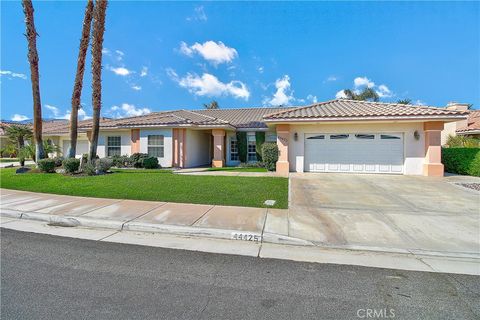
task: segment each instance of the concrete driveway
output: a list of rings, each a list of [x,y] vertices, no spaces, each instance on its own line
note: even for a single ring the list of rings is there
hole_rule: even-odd
[[[319,245],[357,249],[369,249],[391,251],[425,253],[433,252],[453,256],[480,256],[480,193],[457,185],[456,182],[480,182],[479,178],[455,176],[440,178],[413,176],[322,173],[318,174],[290,174],[290,185],[289,235],[295,237],[311,241]]]

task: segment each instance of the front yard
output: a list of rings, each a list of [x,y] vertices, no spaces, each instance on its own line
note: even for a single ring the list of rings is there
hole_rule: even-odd
[[[206,204],[257,207],[263,207],[264,201],[269,199],[276,200],[275,208],[288,208],[288,179],[276,177],[240,177],[218,176],[200,176],[175,174],[168,170],[114,170],[113,174],[94,176],[70,176],[52,173],[51,174],[37,173],[15,174],[15,168],[0,169],[0,188],[67,195],[106,198],[112,198]]]

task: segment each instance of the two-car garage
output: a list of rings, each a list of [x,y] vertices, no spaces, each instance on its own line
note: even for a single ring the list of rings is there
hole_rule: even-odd
[[[340,172],[363,173],[384,173],[403,174],[404,170],[403,166],[404,162],[404,140],[403,133],[370,133],[306,133],[304,137],[304,171],[311,172]]]

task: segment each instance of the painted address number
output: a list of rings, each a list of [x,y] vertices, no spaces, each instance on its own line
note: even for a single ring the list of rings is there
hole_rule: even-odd
[[[263,239],[262,238],[260,235],[248,233],[238,233],[234,232],[233,234],[232,232],[232,239],[234,240],[251,241],[255,242],[259,242]]]

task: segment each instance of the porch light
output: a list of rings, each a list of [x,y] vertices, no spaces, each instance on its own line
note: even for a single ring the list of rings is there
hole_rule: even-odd
[[[298,141],[298,134],[296,131],[294,134],[294,140],[297,141]]]
[[[420,138],[420,133],[416,130],[415,130],[413,135],[415,136],[413,137],[417,140],[421,139]]]

